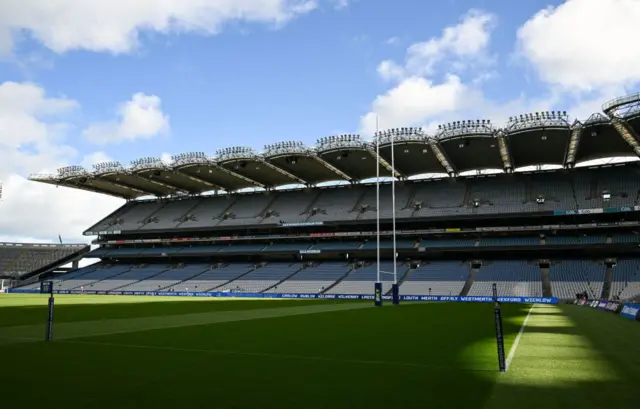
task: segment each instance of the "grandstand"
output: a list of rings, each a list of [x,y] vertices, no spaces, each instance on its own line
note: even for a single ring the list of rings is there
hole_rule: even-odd
[[[77,269],[78,261],[83,258],[89,250],[89,246],[84,244],[53,244],[31,243],[0,243],[0,280],[2,280],[0,287],[8,287],[19,284],[24,285],[31,282],[38,282],[39,278],[67,272],[73,269]],[[68,263],[71,267],[63,268]]]
[[[321,138],[313,148],[296,141],[266,145],[262,154],[243,147],[222,149],[212,157],[199,152],[176,155],[168,165],[155,157],[133,161],[128,168],[116,162],[97,164],[92,172],[77,166],[61,168],[56,175],[31,175],[33,181],[101,193],[127,199],[125,204],[86,230],[85,236],[96,236],[97,249],[85,255],[102,259],[101,263],[57,278],[55,287],[62,290],[111,291],[148,291],[335,294],[370,294],[378,275],[375,217],[380,213],[380,269],[386,273],[395,270],[390,218],[395,210],[397,218],[396,269],[402,295],[491,295],[491,284],[496,283],[500,294],[508,296],[554,296],[568,300],[585,291],[592,297],[634,297],[640,294],[636,264],[640,232],[640,167],[635,163],[575,167],[584,161],[615,156],[637,157],[640,152],[638,109],[622,109],[626,102],[607,103],[602,111],[583,121],[570,121],[566,112],[540,112],[512,117],[502,129],[485,120],[462,121],[440,126],[436,134],[428,135],[418,128],[402,128],[379,132],[380,157],[376,157],[374,144],[355,134]],[[380,209],[376,201],[376,185],[366,182],[379,171],[382,176],[397,178],[394,210],[389,182],[380,184]],[[381,274],[385,294],[391,289],[393,275]],[[394,140],[395,169],[391,165],[391,141]]]

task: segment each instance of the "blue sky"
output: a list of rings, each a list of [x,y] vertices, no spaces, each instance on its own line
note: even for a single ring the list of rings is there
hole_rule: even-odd
[[[318,137],[341,133],[372,133],[372,118],[379,117],[381,127],[422,126],[432,130],[437,124],[453,120],[488,118],[502,124],[509,116],[538,110],[561,109],[583,120],[608,99],[633,92],[640,78],[640,51],[625,46],[620,39],[639,35],[640,2],[636,0],[520,0],[433,1],[419,0],[186,0],[164,1],[162,7],[152,0],[109,2],[101,0],[24,0],[0,4],[0,155],[7,159],[0,166],[5,193],[0,222],[0,236],[37,238],[61,230],[77,233],[119,203],[68,189],[52,191],[24,180],[29,173],[55,170],[58,166],[93,163],[114,158],[126,165],[133,158],[201,151],[212,154],[218,149],[238,145],[261,149],[264,144],[286,140],[299,140],[312,145]],[[60,222],[20,220],[32,226],[28,232],[18,232],[16,215],[28,208],[35,213],[61,212]],[[92,207],[91,215],[69,217],[69,205],[79,214]]]
[[[541,86],[532,74],[526,82],[527,67],[509,58],[514,49],[515,31],[548,1],[522,1],[515,7],[506,1],[453,1],[433,2],[414,0],[359,0],[341,9],[334,9],[330,2],[320,4],[318,10],[298,18],[277,29],[271,25],[232,22],[218,36],[202,36],[197,33],[169,35],[143,31],[138,46],[130,53],[117,55],[80,50],[56,54],[37,41],[27,40],[16,45],[16,58],[22,61],[38,57],[38,62],[26,62],[26,67],[10,63],[0,65],[0,78],[19,82],[27,80],[39,84],[52,96],[64,95],[79,102],[82,108],[73,113],[74,124],[79,130],[94,122],[110,120],[119,104],[138,91],[162,98],[162,110],[169,116],[171,135],[153,140],[99,147],[112,157],[126,162],[135,157],[195,150],[211,152],[234,143],[260,148],[265,143],[292,139],[313,143],[316,138],[340,132],[358,132],[360,127],[360,117],[368,112],[375,97],[390,88],[375,71],[382,60],[402,60],[409,45],[440,36],[444,28],[456,24],[472,8],[495,14],[496,26],[488,51],[499,56],[494,69],[502,74],[485,86],[486,94],[499,103],[524,93],[536,94]],[[83,153],[96,149],[73,131],[69,142]],[[447,73],[444,63],[434,74],[436,81]],[[473,71],[461,76],[469,80],[478,73]]]

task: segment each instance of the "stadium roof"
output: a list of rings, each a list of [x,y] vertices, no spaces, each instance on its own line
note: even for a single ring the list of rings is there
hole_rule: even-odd
[[[29,180],[96,192],[129,199],[147,196],[163,196],[194,194],[217,190],[232,192],[247,188],[274,188],[279,186],[299,184],[309,186],[331,181],[357,182],[375,177],[378,171],[381,177],[395,176],[401,179],[435,173],[454,176],[467,171],[494,169],[510,172],[525,167],[541,165],[558,165],[569,168],[586,161],[614,157],[640,156],[640,93],[607,102],[603,107],[604,114],[595,113],[583,122],[576,120],[571,123],[565,111],[537,112],[511,117],[505,127],[495,127],[490,120],[459,121],[439,126],[436,134],[428,135],[419,128],[399,128],[378,132],[372,142],[354,134],[325,137],[318,140],[314,148],[297,141],[282,142],[266,145],[262,153],[258,153],[247,147],[233,147],[220,150],[212,157],[200,152],[175,155],[169,164],[157,158],[144,158],[133,161],[127,168],[116,162],[99,163],[91,171],[78,166],[62,167],[55,175],[31,175]],[[376,155],[376,139],[379,143],[380,156]],[[391,165],[395,158],[395,170]]]

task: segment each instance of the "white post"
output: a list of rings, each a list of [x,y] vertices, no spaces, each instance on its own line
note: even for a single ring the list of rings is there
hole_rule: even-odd
[[[378,121],[378,117],[376,117],[376,131],[375,135],[376,141],[376,203],[376,210],[377,238],[376,236],[377,244],[377,283],[381,282],[380,277],[381,274],[380,269],[380,203],[380,162],[379,143],[380,135],[379,137]]]
[[[395,182],[395,159],[394,146],[395,134],[392,134],[391,141],[391,165],[393,173],[392,174],[392,229],[393,251],[393,276],[394,284],[397,284],[397,259],[396,236],[396,212],[395,205],[396,207]]]

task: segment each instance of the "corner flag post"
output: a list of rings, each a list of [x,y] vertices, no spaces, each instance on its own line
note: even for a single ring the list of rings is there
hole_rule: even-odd
[[[46,329],[45,341],[51,341],[53,337],[53,330],[54,308],[53,281],[44,281],[40,283],[40,294],[49,294],[48,305],[48,315]]]
[[[380,136],[378,128],[378,119],[376,116],[376,131],[375,133],[376,145],[376,219],[377,231],[376,229],[377,251],[377,273],[376,282],[374,286],[374,302],[375,306],[382,307],[382,284],[380,278],[381,273],[380,268],[381,268],[380,249],[380,175],[380,153],[379,149],[380,141]]]
[[[494,282],[492,286],[493,291],[494,309],[494,314],[496,333],[497,350],[498,354],[499,372],[506,372],[506,364],[504,342],[502,322],[501,311],[497,293],[497,286]]]

